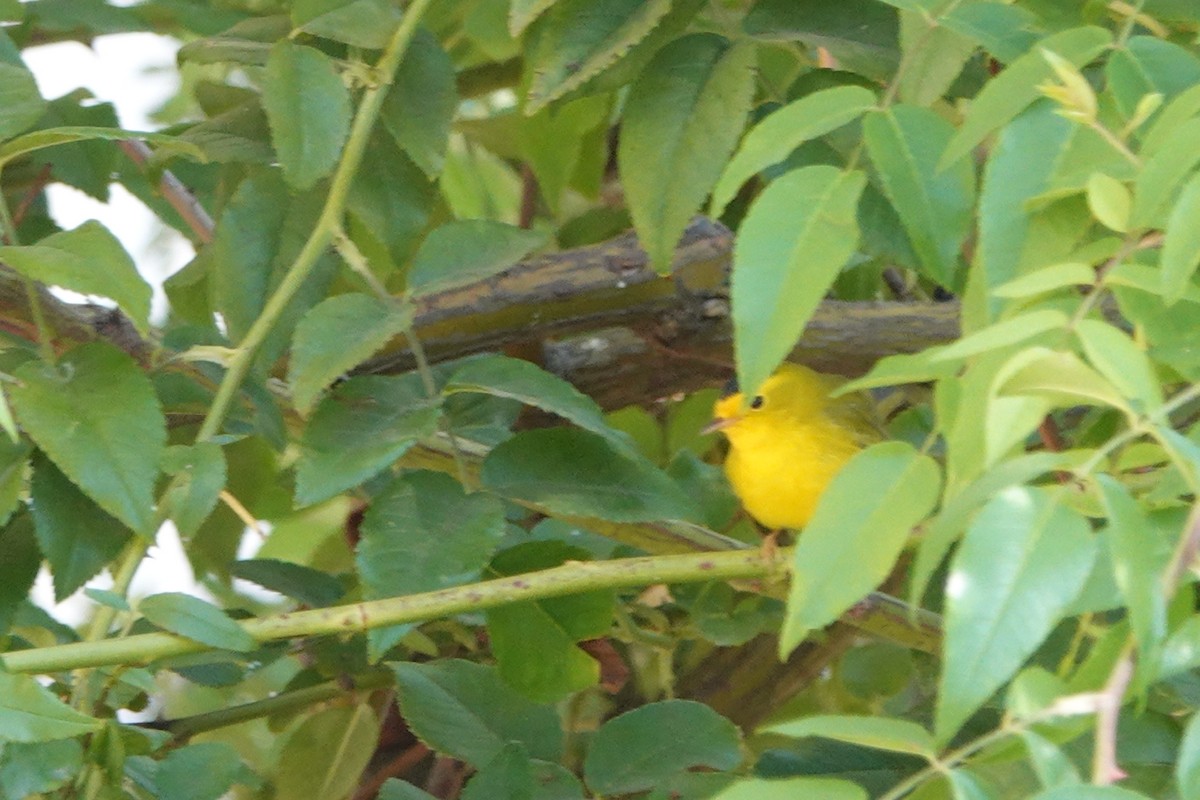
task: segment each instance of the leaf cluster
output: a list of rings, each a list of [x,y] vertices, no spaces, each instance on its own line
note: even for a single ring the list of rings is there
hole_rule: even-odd
[[[1200,353],[1196,348],[1200,255],[1200,11],[1182,0],[1068,4],[979,0],[408,0],[155,0],[120,8],[99,0],[0,3],[0,264],[25,302],[0,302],[0,797],[213,798],[222,797],[705,798],[1200,799],[1200,625],[1193,584],[1200,545]],[[703,434],[715,389],[609,412],[526,353],[430,359],[415,325],[464,292],[479,292],[503,325],[501,277],[528,256],[605,242],[632,226],[654,270],[669,276],[683,231],[703,213],[735,232],[727,293],[710,298],[733,325],[732,367],[742,387],[758,386],[791,353],[822,299],[960,302],[961,339],[882,360],[843,391],[921,384],[928,389],[889,420],[891,440],[862,450],[835,479],[794,548],[765,557],[719,470],[716,442]],[[112,107],[81,92],[43,99],[20,53],[40,43],[152,30],[177,36],[183,88],[155,133],[120,130]],[[116,236],[96,222],[59,230],[43,198],[49,181],[104,199],[118,182],[193,243],[196,257],[166,282],[166,316],[152,318],[151,289]],[[60,336],[42,307],[45,285],[104,300],[146,341],[139,351]],[[128,588],[166,524],[175,527],[206,600],[176,591],[134,598]],[[83,591],[92,616],[76,631],[28,599],[43,567],[59,600]],[[415,371],[369,374],[361,364],[398,349],[412,353]],[[564,313],[584,321],[597,310],[581,302]]]

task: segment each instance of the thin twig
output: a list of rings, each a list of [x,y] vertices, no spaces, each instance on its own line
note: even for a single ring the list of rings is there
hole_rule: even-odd
[[[1134,649],[1131,643],[1126,646],[1103,689],[1096,697],[1096,728],[1093,761],[1092,782],[1096,785],[1109,785],[1127,776],[1117,763],[1117,728],[1120,710],[1125,694],[1134,672]]]
[[[205,244],[212,243],[214,230],[214,221],[192,192],[169,170],[162,169],[158,189],[164,198],[186,223],[198,242]],[[144,142],[137,140],[123,140],[118,145],[131,161],[144,170],[153,152]]]

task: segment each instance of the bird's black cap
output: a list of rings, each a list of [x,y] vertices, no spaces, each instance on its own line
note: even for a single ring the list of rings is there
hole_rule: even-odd
[[[722,389],[721,397],[724,398],[736,394],[740,391],[736,377],[729,379],[725,384]]]

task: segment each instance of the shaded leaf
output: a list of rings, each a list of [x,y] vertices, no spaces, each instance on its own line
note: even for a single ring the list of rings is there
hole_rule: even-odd
[[[318,608],[335,604],[345,593],[345,589],[337,578],[325,572],[300,564],[269,558],[256,558],[234,561],[230,566],[230,575],[256,584],[264,588],[295,599],[308,606]]]
[[[443,224],[429,233],[419,248],[407,276],[407,287],[412,296],[419,297],[477,282],[503,271],[546,242],[546,234],[488,220],[458,220]]]
[[[966,155],[990,133],[1010,121],[1039,97],[1039,84],[1050,79],[1054,73],[1042,51],[1054,53],[1074,67],[1081,67],[1102,53],[1111,43],[1111,34],[1103,28],[1089,26],[1062,31],[1042,40],[1036,49],[1017,58],[1002,72],[987,83],[973,100],[965,120],[942,154],[938,166],[944,169]]]
[[[502,677],[525,696],[541,702],[555,702],[598,683],[600,675],[599,663],[577,646],[578,642],[607,634],[612,624],[614,596],[610,590],[599,590],[545,600],[513,603],[496,607],[487,611],[487,627],[492,650]],[[550,568],[571,560],[587,560],[587,551],[552,542],[530,542],[505,550],[494,559],[488,571],[490,577],[514,575]]]
[[[399,706],[404,718],[416,735],[433,749],[480,767],[492,760],[508,742],[520,742],[532,757],[557,762],[563,750],[562,733],[558,717],[552,706],[535,704],[519,695],[501,679],[494,668],[460,660],[443,660],[426,664],[408,662],[390,664],[397,676]]]
[[[714,189],[710,209],[711,216],[720,216],[743,183],[758,172],[783,161],[801,144],[838,128],[858,118],[876,103],[875,94],[860,86],[850,85],[820,90],[790,103],[775,111],[751,128],[742,141],[736,153],[725,167]]]
[[[38,457],[31,482],[32,515],[39,545],[49,564],[54,582],[56,600],[63,600],[96,575],[118,556],[131,536],[128,527],[105,512],[83,493],[49,459]]]
[[[607,424],[602,411],[592,398],[585,395],[568,382],[528,361],[501,355],[493,355],[470,360],[452,374],[442,391],[447,395],[467,392],[487,394],[498,397],[510,398],[555,414],[585,429],[609,439],[619,445],[628,445],[628,440]]]
[[[1200,264],[1200,231],[1195,221],[1200,214],[1200,173],[1191,177],[1184,186],[1169,215],[1161,255],[1161,279],[1164,299],[1169,303],[1177,302],[1191,286],[1191,280]]]
[[[959,274],[960,250],[971,225],[974,206],[974,169],[962,161],[944,170],[937,169],[938,160],[954,132],[952,126],[931,110],[901,105],[868,115],[863,126],[864,141],[879,174],[886,194],[895,208],[928,277],[946,287],[958,290],[962,282]]]
[[[296,0],[291,5],[291,17],[296,27],[312,34],[368,49],[383,49],[402,17],[398,8],[387,0]]]
[[[298,505],[307,505],[325,500],[371,477],[398,459],[420,439],[434,433],[441,412],[436,403],[429,400],[417,374],[398,376],[362,376],[349,379],[338,386],[320,402],[307,424],[301,439],[301,455],[297,468],[295,497]]]
[[[29,675],[0,672],[0,739],[12,742],[46,742],[79,736],[96,731],[103,725],[102,721],[81,714],[68,706]]]
[[[1017,486],[1000,492],[975,518],[954,558],[947,583],[945,655],[936,712],[936,730],[939,741],[947,741],[969,717],[1016,672],[1026,658],[1038,647],[1082,588],[1092,566],[1095,548],[1086,520],[1045,490]]]
[[[172,520],[180,534],[186,538],[195,533],[215,508],[226,483],[226,465],[223,453],[218,445],[212,442],[199,442],[191,446],[176,445],[167,448],[163,462],[163,471],[175,477],[163,499],[168,518]]]
[[[578,87],[614,63],[633,45],[647,36],[670,10],[671,0],[558,0],[529,33],[527,68],[531,74],[524,113],[532,114]]]
[[[52,367],[32,360],[15,371],[20,382],[11,386],[10,397],[22,428],[76,485],[108,512],[142,535],[153,534],[153,490],[166,440],[166,428],[162,410],[149,379],[128,355],[108,343],[95,342],[76,347]]]
[[[495,497],[481,493],[466,494],[458,482],[446,474],[420,471],[407,473],[399,477],[373,500],[363,519],[356,560],[366,599],[374,599],[420,593],[462,584],[476,579],[505,532],[503,507]],[[411,626],[401,626],[371,630],[368,635],[371,657],[376,659],[393,646]]]
[[[461,794],[462,800],[493,800],[493,798],[505,798],[505,800],[531,800],[534,796],[535,782],[530,759],[524,748],[518,742],[509,742],[496,755],[476,772],[467,783]]]
[[[810,631],[829,624],[878,585],[889,574],[915,526],[932,511],[940,490],[939,466],[931,458],[917,453],[907,442],[879,443],[855,455],[836,476],[819,499],[815,512],[795,547],[787,610],[779,644],[781,656],[790,653]],[[863,497],[875,498],[872,503],[861,503]],[[846,541],[856,542],[853,548],[846,547]]]
[[[244,629],[226,615],[220,608],[191,595],[175,592],[167,592],[148,596],[138,603],[138,611],[154,624],[168,631],[215,648],[245,652],[255,648],[258,644]]]
[[[866,181],[862,172],[846,172],[824,165],[801,168],[773,181],[750,208],[735,243],[731,292],[738,384],[743,387],[759,387],[790,352],[821,299],[858,244],[857,203]]]
[[[592,737],[583,767],[585,781],[592,792],[602,795],[624,794],[649,789],[681,771],[699,767],[725,771],[736,767],[742,760],[740,733],[735,725],[706,705],[688,700],[667,700],[648,704],[607,720]]]
[[[421,27],[413,36],[384,99],[380,112],[382,122],[397,144],[427,176],[435,179],[442,169],[451,126],[458,104],[454,65],[433,34]]]
[[[25,276],[48,285],[59,286],[80,293],[107,297],[117,304],[144,337],[148,332],[152,289],[139,274],[132,259],[112,233],[97,221],[89,221],[71,230],[53,234],[30,246],[0,246],[0,260]]]
[[[623,522],[687,519],[692,515],[691,503],[674,482],[649,462],[589,431],[565,428],[522,431],[494,448],[485,459],[481,473],[482,485],[505,497],[537,504],[554,513],[592,517]]]
[[[753,90],[752,62],[755,50],[747,45],[737,45],[714,33],[687,35],[660,49],[630,89],[625,105],[617,159],[626,199],[639,240],[649,255],[652,268],[661,273],[670,271],[673,252],[686,226],[717,181],[723,165],[738,141]]]
[[[330,173],[339,158],[343,142],[349,130],[351,110],[349,94],[331,59],[319,50],[283,40],[272,46],[263,79],[263,105],[271,128],[272,140],[286,179],[292,187],[302,191]]]
[[[312,798],[340,798],[348,796],[359,782],[363,772],[376,748],[380,725],[375,713],[366,702],[352,706],[327,708],[316,712],[303,721],[288,737],[279,755],[274,777],[274,797],[278,800],[308,800]]]
[[[411,323],[411,309],[370,295],[351,293],[330,297],[310,309],[296,326],[292,351],[288,367],[288,380],[291,385],[293,405],[303,414],[309,411],[322,390],[339,377],[363,361],[404,330]]]
[[[902,719],[892,718],[843,715],[821,715],[773,725],[763,731],[791,737],[817,736],[888,751],[911,754],[928,759],[936,758],[937,749],[932,735],[917,723]]]
[[[0,141],[9,139],[33,126],[45,113],[47,106],[30,71],[23,66],[5,63],[0,63]]]

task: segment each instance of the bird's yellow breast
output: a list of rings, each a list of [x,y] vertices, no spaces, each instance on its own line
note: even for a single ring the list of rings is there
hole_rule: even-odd
[[[739,393],[720,399],[713,410],[717,426],[729,438],[730,448],[724,469],[735,492],[750,515],[767,528],[801,528],[809,522],[819,498],[836,473],[864,445],[879,438],[870,401],[859,394],[830,399],[829,394],[842,381],[798,365],[785,364],[763,384],[755,398],[747,402]]]

